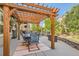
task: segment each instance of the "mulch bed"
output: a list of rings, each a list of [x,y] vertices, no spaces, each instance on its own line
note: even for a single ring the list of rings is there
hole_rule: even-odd
[[[65,38],[58,37],[58,39],[66,43],[72,47],[78,50],[79,50],[79,44],[68,40]]]

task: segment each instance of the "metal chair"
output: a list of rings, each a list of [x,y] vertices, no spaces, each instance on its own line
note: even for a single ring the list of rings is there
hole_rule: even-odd
[[[35,44],[37,45],[35,46],[39,49],[37,50],[41,49],[38,47],[39,39],[39,34],[35,32],[33,32],[29,33],[30,34],[29,38],[26,34],[28,34],[28,33],[29,32],[24,32],[23,31],[22,36],[25,42],[23,43],[27,43],[29,53],[30,51],[30,45]]]
[[[21,31],[21,34],[23,38],[24,41],[23,44],[26,43],[28,43],[30,38],[28,39],[27,33],[28,35],[28,33],[23,31],[22,33]]]
[[[35,32],[31,32],[31,39],[29,41],[29,52],[30,50],[30,45],[35,44],[39,51],[39,49],[40,49],[38,45],[39,41],[39,35]]]

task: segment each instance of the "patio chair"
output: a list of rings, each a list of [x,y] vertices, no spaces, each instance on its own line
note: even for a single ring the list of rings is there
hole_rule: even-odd
[[[30,38],[28,40],[27,35],[27,34],[31,34],[27,32],[22,32],[21,34],[22,36],[24,41],[23,44],[26,43],[28,43]]]
[[[30,51],[30,45],[35,44],[36,44],[36,46],[38,49],[39,50],[38,44],[39,42],[39,34],[35,32],[31,32],[30,34],[30,37],[28,37],[25,35],[29,33],[28,32],[24,32],[21,34],[25,42],[22,42],[24,43],[22,44],[27,43],[29,53]]]
[[[30,38],[28,46],[29,48],[29,52],[30,50],[30,45],[31,45],[35,44],[39,51],[39,49],[40,49],[38,45],[39,41],[39,36],[36,32],[32,32],[31,35],[31,40]]]

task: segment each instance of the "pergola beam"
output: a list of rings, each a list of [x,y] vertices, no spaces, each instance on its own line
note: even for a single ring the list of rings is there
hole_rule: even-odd
[[[10,4],[6,3],[1,5],[5,5],[8,6],[12,8],[16,8],[17,10],[30,12],[38,14],[42,14],[48,16],[50,16],[51,12],[47,12],[39,10],[31,9],[33,8],[28,8],[24,6],[20,6],[16,4],[8,3]],[[56,16],[56,14],[52,13],[52,15]]]

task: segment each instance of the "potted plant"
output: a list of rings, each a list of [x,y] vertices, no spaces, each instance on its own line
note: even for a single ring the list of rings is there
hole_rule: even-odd
[[[55,32],[55,37],[54,38],[55,40],[53,41],[57,42],[59,34],[59,32]]]
[[[54,42],[57,42],[58,38],[58,37],[57,33],[54,38]],[[51,38],[51,35],[49,31],[47,35],[48,36],[48,40],[52,39]]]

